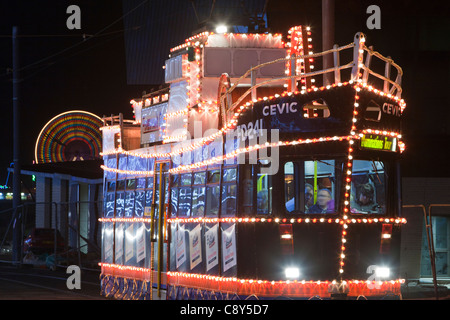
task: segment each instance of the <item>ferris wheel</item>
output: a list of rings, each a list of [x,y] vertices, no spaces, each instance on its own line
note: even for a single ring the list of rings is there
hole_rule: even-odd
[[[49,120],[41,131],[37,139],[35,147],[35,163],[41,163],[60,162],[69,161],[92,160],[98,158],[101,148],[101,135],[100,128],[103,124],[101,118],[89,112],[77,110],[62,113]]]

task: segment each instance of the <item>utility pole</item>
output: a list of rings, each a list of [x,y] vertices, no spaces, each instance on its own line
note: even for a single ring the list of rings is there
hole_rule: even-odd
[[[332,49],[335,41],[335,0],[322,0],[322,51],[324,51]],[[323,69],[332,68],[334,65],[333,54],[331,53],[323,56]],[[323,75],[323,86],[330,85],[334,82],[334,73],[327,73]]]
[[[20,107],[19,98],[20,94],[19,89],[20,77],[19,70],[20,66],[19,61],[18,27],[14,26],[12,30],[13,77],[12,81],[13,85],[13,161],[14,165],[13,178],[13,212],[14,216],[13,233],[13,261],[16,263],[22,261],[22,226],[21,224],[22,216],[18,208],[21,203],[21,177],[20,154],[20,138],[19,134],[20,130]]]

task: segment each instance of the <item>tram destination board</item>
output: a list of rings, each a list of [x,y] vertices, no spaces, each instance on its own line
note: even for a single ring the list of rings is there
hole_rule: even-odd
[[[361,145],[360,143],[361,148],[366,149],[378,150],[383,151],[388,151],[395,152],[397,148],[397,139],[393,137],[382,136],[374,134],[364,134],[361,138]]]

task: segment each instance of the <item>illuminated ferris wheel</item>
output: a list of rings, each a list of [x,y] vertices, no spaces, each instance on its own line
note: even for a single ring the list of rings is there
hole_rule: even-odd
[[[99,128],[103,125],[100,117],[85,111],[75,110],[62,113],[49,120],[41,131],[37,139],[35,147],[35,163],[41,163],[60,162],[69,161],[92,160],[98,158],[101,148],[101,133]]]

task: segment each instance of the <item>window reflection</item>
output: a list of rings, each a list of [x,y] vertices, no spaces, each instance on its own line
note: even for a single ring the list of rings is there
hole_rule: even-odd
[[[219,209],[219,198],[220,194],[219,191],[219,187],[218,185],[216,186],[208,186],[207,189],[207,198],[206,211],[206,215],[215,216],[217,216]]]
[[[236,189],[237,189],[235,184],[231,184],[227,185],[222,186],[222,195],[221,210],[221,214],[224,215],[235,215],[236,211]]]
[[[189,188],[180,188],[179,191],[179,196],[178,200],[179,200],[178,204],[179,208],[179,216],[190,216],[191,214],[191,206],[192,190],[189,186]]]
[[[143,217],[144,207],[145,191],[137,191],[135,197],[135,215],[138,217]]]
[[[204,216],[205,204],[205,187],[195,187],[193,188],[192,207],[192,215],[194,216],[198,216],[202,217]]]

